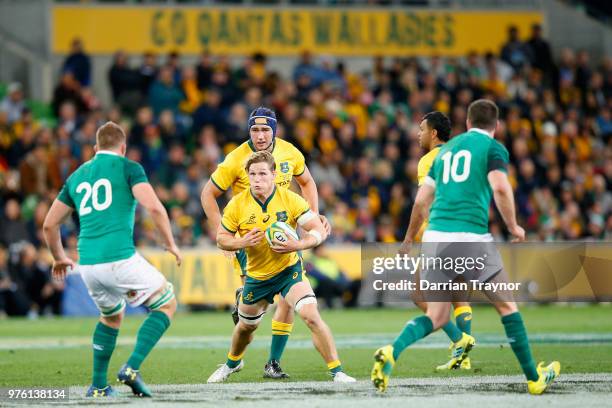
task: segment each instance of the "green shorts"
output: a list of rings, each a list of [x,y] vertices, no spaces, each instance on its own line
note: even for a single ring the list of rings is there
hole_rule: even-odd
[[[293,265],[286,268],[280,273],[268,280],[257,280],[247,275],[242,295],[242,303],[249,305],[255,304],[264,298],[269,304],[274,304],[274,297],[280,293],[282,297],[286,296],[292,286],[303,280],[303,271],[301,260]]]

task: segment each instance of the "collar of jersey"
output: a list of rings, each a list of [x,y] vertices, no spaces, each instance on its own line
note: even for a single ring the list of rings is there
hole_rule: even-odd
[[[100,154],[106,155],[110,155],[119,156],[119,154],[115,152],[107,150],[100,150],[96,152],[96,156]]]
[[[248,143],[248,145],[253,152],[257,152],[257,151],[254,146],[251,139],[249,139],[247,143]],[[271,154],[274,150],[275,146],[275,137],[272,143],[272,147]]]
[[[251,195],[255,201],[259,204],[262,209],[263,213],[267,212],[267,206],[276,193],[277,188],[276,184],[271,194],[263,204],[252,192],[253,191],[249,189]]]
[[[480,133],[492,138],[492,137],[489,132],[483,129],[474,127],[468,130],[468,132],[475,132]]]

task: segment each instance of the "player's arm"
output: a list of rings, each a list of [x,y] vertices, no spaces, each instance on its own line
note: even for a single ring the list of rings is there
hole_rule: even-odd
[[[73,210],[71,207],[60,200],[56,199],[53,203],[43,223],[43,232],[45,239],[54,259],[52,270],[52,274],[55,279],[63,279],[66,275],[68,267],[74,268],[74,263],[65,253],[61,240],[60,227],[64,220],[70,215]]]
[[[514,197],[512,187],[505,172],[501,170],[493,170],[488,173],[488,180],[492,190],[495,203],[509,231],[515,238],[512,242],[517,242],[524,241],[525,237],[525,231],[518,224],[516,218]]]
[[[132,186],[132,192],[138,203],[144,207],[151,216],[157,228],[161,233],[165,249],[175,256],[177,264],[180,266],[182,259],[179,248],[176,245],[171,230],[170,222],[166,210],[157,196],[152,186],[147,182],[142,182]]]
[[[221,213],[216,199],[225,193],[209,179],[202,191],[200,199],[201,199],[201,204],[208,220],[209,225],[212,231],[218,230],[221,222]]]
[[[415,238],[423,223],[427,218],[429,213],[429,209],[433,201],[435,190],[435,182],[429,176],[420,188],[418,189],[411,215],[409,224],[400,252],[405,253],[409,252],[411,245]]]
[[[263,232],[258,228],[254,228],[243,236],[238,236],[237,232],[240,228],[240,214],[243,209],[241,204],[236,201],[236,197],[233,197],[226,206],[223,213],[223,217],[220,221],[217,230],[216,241],[219,248],[225,251],[236,251],[241,249],[258,245],[264,236]]]
[[[220,224],[217,230],[217,246],[221,249],[227,251],[236,251],[245,248],[257,245],[264,238],[263,232],[257,228],[252,229],[248,233],[241,237],[236,237],[235,232],[229,232],[220,222]]]
[[[274,240],[271,249],[276,252],[281,253],[285,253],[305,250],[310,249],[319,245],[326,240],[328,235],[324,226],[319,217],[311,210],[309,210],[299,217],[297,221],[298,223],[306,233],[298,241],[289,236],[287,242],[281,242]]]
[[[306,165],[304,165],[304,169],[303,173],[298,176],[294,176],[299,185],[303,196],[309,204],[310,208],[314,213],[318,215],[325,230],[328,236],[331,232],[331,226],[329,222],[325,216],[319,214],[318,205],[318,193],[316,185],[314,180]]]

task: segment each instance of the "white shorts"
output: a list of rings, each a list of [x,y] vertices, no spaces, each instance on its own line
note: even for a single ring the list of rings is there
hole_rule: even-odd
[[[77,265],[76,269],[80,273],[89,293],[103,316],[112,316],[118,314],[125,309],[126,301],[132,306],[139,306],[147,300],[166,283],[165,277],[139,254],[135,253],[132,257],[123,260],[92,265]]]
[[[484,234],[480,234],[465,232],[443,232],[430,230],[426,230],[423,235],[422,242],[445,242],[449,243],[458,242],[494,242],[493,236],[489,233]]]

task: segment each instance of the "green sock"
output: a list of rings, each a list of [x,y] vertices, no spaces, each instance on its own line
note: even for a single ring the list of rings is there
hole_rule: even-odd
[[[471,336],[472,310],[470,306],[463,306],[456,309],[455,310],[456,325],[461,331]]]
[[[501,320],[504,326],[507,337],[511,347],[520,364],[525,375],[529,381],[537,381],[539,376],[533,359],[531,353],[526,330],[521,316],[520,312],[516,312],[509,315],[503,316]]]
[[[136,344],[133,352],[128,360],[127,364],[135,370],[139,370],[142,363],[147,356],[170,325],[170,320],[166,314],[160,311],[152,311],[143,323],[138,331]]]
[[[430,334],[433,330],[433,324],[429,317],[422,315],[407,323],[403,330],[393,343],[394,352],[393,350],[393,356],[396,361],[403,350],[413,343]]]
[[[289,336],[292,330],[293,324],[284,323],[273,320],[272,323],[272,338],[269,362],[273,360],[280,361],[282,355],[289,338]]]
[[[452,322],[450,320],[447,324],[442,327],[442,329],[447,335],[453,343],[459,342],[458,341],[462,338],[463,334],[462,331]]]
[[[110,327],[100,322],[97,323],[93,337],[93,374],[92,385],[97,388],[101,389],[107,386],[107,374],[109,362],[115,347],[119,330]]]

